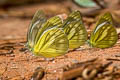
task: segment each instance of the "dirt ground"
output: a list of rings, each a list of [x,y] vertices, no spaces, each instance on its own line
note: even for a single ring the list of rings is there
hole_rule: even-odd
[[[59,80],[59,79],[63,73],[63,68],[64,66],[80,62],[93,59],[96,58],[101,59],[101,63],[103,63],[103,64],[110,61],[114,61],[113,62],[112,66],[117,66],[119,69],[120,67],[120,40],[118,40],[118,41],[113,47],[104,49],[94,48],[90,48],[86,47],[86,45],[74,51],[71,51],[64,55],[56,58],[52,61],[45,61],[44,58],[33,56],[29,51],[23,50],[25,49],[26,37],[27,30],[28,28],[33,15],[34,14],[36,10],[41,9],[46,13],[47,17],[50,17],[56,15],[65,13],[68,14],[69,12],[70,3],[66,1],[62,1],[64,2],[58,2],[44,3],[29,5],[19,6],[7,8],[7,10],[2,8],[0,10],[0,80],[30,80],[36,68],[39,67],[43,68],[45,71],[46,72],[42,80]],[[84,17],[85,24],[88,31],[91,30],[95,22],[94,18],[88,18]],[[89,21],[92,25],[92,27],[88,25]],[[63,5],[65,6],[60,6]]]

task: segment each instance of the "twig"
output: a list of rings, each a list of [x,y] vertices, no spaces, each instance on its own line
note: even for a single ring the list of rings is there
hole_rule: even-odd
[[[11,50],[5,53],[0,53],[0,55],[5,55],[14,53],[13,52],[13,50]]]
[[[120,57],[120,55],[115,55],[115,57]]]
[[[108,58],[107,59],[107,60],[114,61],[120,61],[120,59]]]
[[[60,80],[70,80],[76,77],[77,77],[82,74],[81,72],[83,71],[84,67],[80,67],[78,68],[77,68],[64,72]]]
[[[79,77],[81,77],[86,80],[93,80],[98,74],[102,74],[106,68],[108,68],[112,63],[113,62],[109,62],[103,65],[102,63],[99,63],[99,59],[98,61],[96,57],[95,59],[89,60],[81,63],[75,64],[70,67],[73,67],[69,69],[65,71],[64,70],[62,77],[61,76],[60,80],[70,80],[75,79]]]
[[[45,73],[43,68],[39,67],[37,67],[34,72],[30,80],[41,80],[44,76]]]
[[[84,71],[85,66],[90,65],[96,61],[98,59],[96,58],[82,62],[72,65],[72,67],[71,68],[67,67],[69,68],[66,72],[66,69],[61,78],[61,80],[70,80],[79,76],[82,75],[83,69]],[[82,65],[83,65],[83,66],[82,67]]]

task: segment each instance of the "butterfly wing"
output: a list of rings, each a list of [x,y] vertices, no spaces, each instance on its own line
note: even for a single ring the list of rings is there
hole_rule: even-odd
[[[27,37],[27,45],[29,48],[33,47],[33,46],[35,42],[35,36],[37,35],[38,31],[41,27],[41,26],[46,20],[46,18],[43,12],[44,11],[38,10],[35,14],[31,22],[30,26],[28,30]]]
[[[77,11],[73,11],[71,14],[70,13],[68,17],[70,17],[74,19],[75,20],[82,20],[81,14],[80,11],[76,10]]]
[[[62,25],[62,27],[63,29],[65,25],[70,23],[71,22],[75,20],[81,20],[82,23],[82,19],[80,11],[76,11],[78,10],[74,11],[70,14],[69,15],[67,19],[65,20],[64,21]]]
[[[86,42],[87,38],[87,32],[82,21],[81,15],[79,11],[74,11],[76,12],[72,12],[66,20],[63,26],[64,26],[63,29],[64,27],[64,31],[68,38],[69,42],[69,48],[72,49],[77,48],[84,44]]]
[[[34,23],[38,21],[39,20],[44,20],[42,19],[46,20],[45,13],[41,10],[37,10],[39,11],[36,11],[35,15],[34,15],[32,20],[30,24],[30,29],[34,24]]]
[[[112,46],[117,42],[118,38],[117,32],[114,26],[113,27],[112,16],[111,17],[110,12],[109,15],[105,15],[108,14],[108,13],[106,13],[100,18],[100,22],[96,23],[98,24],[92,33],[90,39],[90,44],[94,47],[103,48],[107,48]]]
[[[110,12],[106,12],[103,16],[101,16],[99,20],[97,22],[96,26],[97,26],[106,21],[110,23],[108,24],[113,24],[113,20],[112,16]]]
[[[61,29],[54,27],[55,28],[48,29],[41,35],[38,41],[35,45],[33,49],[33,51],[34,55],[46,57],[48,58],[53,57],[59,56],[64,54],[67,53],[69,45],[69,43],[67,37]]]
[[[49,19],[42,25],[41,30],[40,28],[35,39],[35,43],[38,43],[36,42],[40,39],[39,38],[45,30],[46,30],[53,27],[60,27],[62,25],[62,21],[60,17],[59,16],[55,16]]]

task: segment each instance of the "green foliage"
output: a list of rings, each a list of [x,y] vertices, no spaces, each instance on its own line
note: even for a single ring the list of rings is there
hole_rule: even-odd
[[[95,7],[97,5],[91,0],[74,0],[74,2],[83,7]]]

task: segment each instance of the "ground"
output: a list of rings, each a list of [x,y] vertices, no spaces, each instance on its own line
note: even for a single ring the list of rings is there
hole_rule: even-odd
[[[44,60],[44,58],[33,56],[31,52],[29,51],[23,50],[25,49],[26,37],[28,28],[33,15],[34,14],[36,10],[41,9],[46,13],[47,17],[50,17],[56,15],[65,13],[68,14],[69,12],[69,3],[63,2],[60,3],[56,2],[54,3],[45,3],[29,5],[20,6],[8,8],[7,11],[1,8],[0,15],[0,58],[0,80],[29,80],[33,74],[36,68],[39,67],[43,68],[45,70],[45,74],[42,80],[58,80],[61,76],[63,73],[63,68],[64,66],[73,64],[84,61],[90,60],[96,58],[100,59],[101,61],[101,63],[105,64],[106,62],[113,61],[113,62],[112,66],[116,66],[120,68],[120,40],[118,40],[116,44],[113,47],[104,49],[94,48],[86,47],[86,45],[81,47],[78,49],[74,51],[70,51],[66,54],[62,56],[56,58],[52,61],[48,61]],[[86,18],[84,17],[85,24],[88,26],[87,23],[87,21],[91,21],[94,25],[95,20],[90,18]],[[88,32],[90,28],[88,27],[86,27],[88,30]],[[60,6],[63,5],[64,3],[64,6]]]

